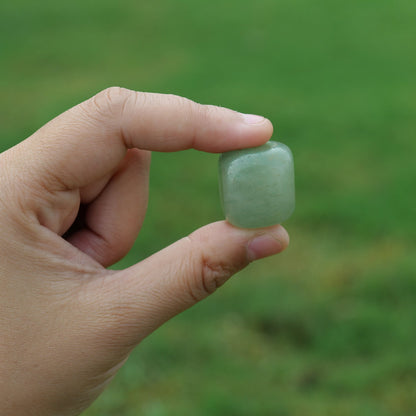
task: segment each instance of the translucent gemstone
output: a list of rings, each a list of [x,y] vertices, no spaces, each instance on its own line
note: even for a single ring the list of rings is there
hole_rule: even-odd
[[[219,183],[221,202],[226,219],[235,226],[243,228],[254,228],[265,227],[281,223],[290,217],[294,210],[295,202],[294,167],[292,153],[285,144],[271,141],[259,147],[227,152],[221,155],[219,161]]]

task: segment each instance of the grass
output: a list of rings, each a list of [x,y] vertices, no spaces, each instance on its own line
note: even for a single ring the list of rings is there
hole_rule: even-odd
[[[2,42],[0,57],[0,151],[20,141],[52,117],[109,85],[120,85],[134,89],[178,94],[204,102],[268,116],[276,127],[275,137],[292,147],[296,162],[297,210],[286,226],[291,234],[291,247],[283,254],[248,267],[211,298],[175,318],[142,343],[102,397],[84,415],[89,416],[239,415],[318,416],[332,415],[407,416],[416,414],[416,243],[414,167],[416,103],[415,2],[410,0],[325,1],[289,0],[238,0],[204,2],[163,0],[158,2],[108,1],[75,0],[69,3],[21,0],[0,4],[0,35]],[[149,211],[141,234],[131,252],[117,267],[130,265],[204,224],[221,218],[216,180],[217,156],[188,150],[182,153],[153,155]]]

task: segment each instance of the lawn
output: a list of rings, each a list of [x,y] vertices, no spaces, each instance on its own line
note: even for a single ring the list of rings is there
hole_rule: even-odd
[[[275,138],[291,147],[295,158],[297,201],[296,213],[285,224],[291,236],[291,245],[285,253],[249,266],[208,299],[164,325],[140,345],[100,399],[83,415],[88,416],[253,416],[407,416],[416,415],[416,197],[415,193],[416,115],[416,1],[358,0],[343,1],[305,0],[215,0],[103,1],[75,0],[68,2],[20,0],[0,3],[0,151],[18,142],[56,115],[106,87],[116,85],[144,91],[175,93],[201,102],[225,106],[248,113],[263,114],[275,124]],[[153,154],[149,209],[141,234],[129,255],[115,267],[122,268],[142,259],[205,224],[222,218],[217,187],[217,156],[192,150],[173,154]]]

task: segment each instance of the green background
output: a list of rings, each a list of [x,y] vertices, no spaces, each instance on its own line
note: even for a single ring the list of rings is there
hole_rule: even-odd
[[[107,1],[74,0],[69,2],[16,0],[0,2],[0,151],[20,141],[56,115],[106,87],[116,85],[143,91],[173,93],[202,102],[267,116],[275,124],[274,138],[292,147],[296,166],[297,207],[294,216],[284,224],[291,234],[291,247],[283,254],[251,265],[207,300],[169,322],[141,344],[101,398],[86,412],[85,416],[244,415],[320,415],[416,415],[416,247],[415,198],[416,110],[416,2],[412,0],[313,0],[211,0]],[[130,265],[203,225],[222,218],[217,189],[217,156],[188,150],[175,154],[153,154],[149,210],[141,233],[131,253],[117,267]]]

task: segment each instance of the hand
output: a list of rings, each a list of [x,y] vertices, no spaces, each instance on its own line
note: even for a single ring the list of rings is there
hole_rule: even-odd
[[[245,115],[223,108],[201,105],[177,96],[141,93],[118,88],[110,88],[62,114],[21,143],[0,155],[0,414],[12,416],[77,415],[95,399],[120,367],[137,344],[165,321],[209,295],[232,275],[253,260],[282,251],[288,245],[288,235],[281,226],[255,230],[238,229],[223,221],[208,225],[133,266],[121,271],[112,271],[105,268],[123,257],[131,247],[140,229],[147,205],[150,150],[167,152],[193,148],[208,152],[220,152],[263,144],[271,137],[272,127],[268,120]]]

